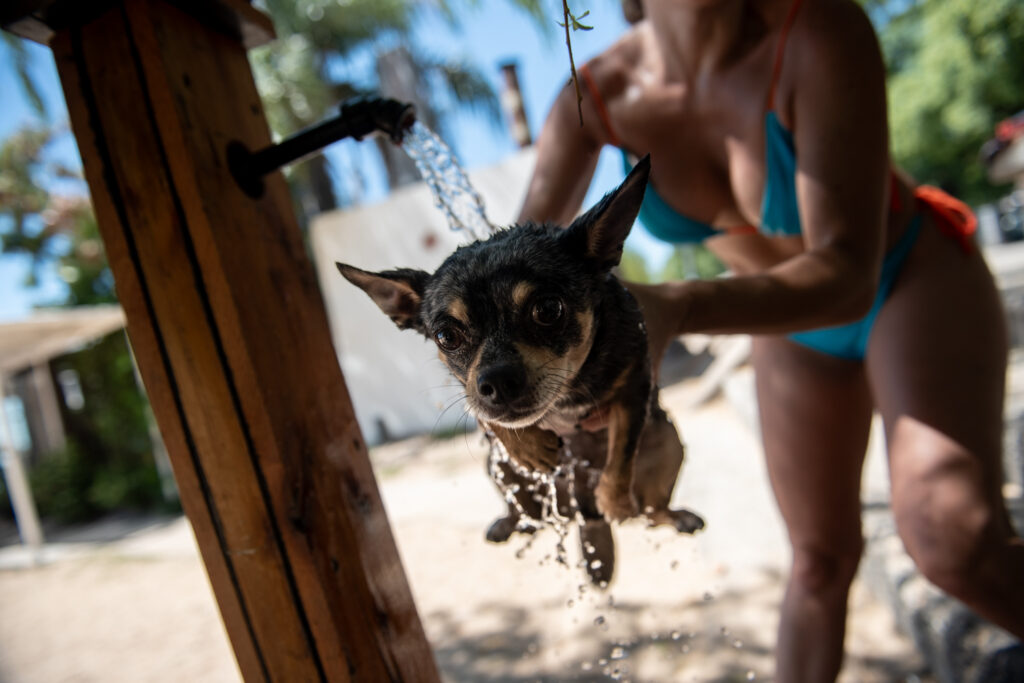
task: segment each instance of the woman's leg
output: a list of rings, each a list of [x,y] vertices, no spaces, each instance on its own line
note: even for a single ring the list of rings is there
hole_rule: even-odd
[[[769,476],[792,546],[792,566],[781,610],[776,657],[777,663],[776,680],[790,682],[835,680],[842,662],[848,591],[858,565],[862,549],[860,492],[861,470],[870,427],[871,403],[862,364],[828,357],[799,346],[783,338],[767,337],[754,340],[754,355],[763,439]]]
[[[1006,367],[1006,332],[1000,301],[979,253],[967,255],[926,221],[919,241],[874,327],[866,361],[872,388],[885,422],[889,451],[893,512],[906,549],[924,575],[933,583],[1020,638],[1024,637],[1024,544],[1014,533],[1001,497],[1002,472],[1001,463],[1004,387]]]

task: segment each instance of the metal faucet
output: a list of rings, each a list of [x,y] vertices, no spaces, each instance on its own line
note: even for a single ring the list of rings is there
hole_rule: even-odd
[[[338,116],[302,131],[278,143],[253,152],[237,141],[230,143],[227,149],[227,159],[230,171],[241,189],[249,196],[255,198],[261,197],[264,191],[263,176],[282,167],[312,155],[333,142],[349,137],[359,140],[370,134],[385,134],[396,144],[401,144],[405,133],[415,121],[415,106],[391,99],[372,96],[355,98],[342,102]]]

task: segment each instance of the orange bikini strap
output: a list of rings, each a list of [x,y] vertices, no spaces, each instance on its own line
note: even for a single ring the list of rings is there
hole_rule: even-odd
[[[582,77],[608,138],[609,143],[617,147],[621,147],[621,141],[615,133],[611,126],[609,115],[589,68],[587,63],[579,65],[577,72]]]
[[[917,187],[914,192],[915,198],[926,205],[936,219],[936,223],[942,233],[957,242],[965,253],[971,253],[973,246],[972,238],[978,227],[978,221],[976,216],[966,204],[937,187],[923,185]]]
[[[795,16],[803,0],[794,0],[791,6],[781,29],[775,57],[767,100],[766,112],[774,109],[774,97],[776,85],[780,75],[788,32],[795,18]]]

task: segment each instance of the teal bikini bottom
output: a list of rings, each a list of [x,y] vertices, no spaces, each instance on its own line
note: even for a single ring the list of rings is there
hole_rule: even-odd
[[[801,345],[831,356],[854,360],[862,360],[865,356],[870,334],[878,314],[889,295],[897,277],[921,230],[922,218],[920,213],[914,217],[898,241],[885,256],[882,264],[880,280],[872,307],[865,317],[852,323],[831,327],[822,328],[788,335],[789,339]]]

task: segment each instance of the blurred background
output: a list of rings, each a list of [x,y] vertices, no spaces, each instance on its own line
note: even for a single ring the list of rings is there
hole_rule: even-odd
[[[41,525],[35,529],[16,526],[8,476],[0,486],[0,599],[0,680],[231,680],[237,677],[177,499],[174,480],[134,365],[49,49],[0,31],[0,433],[5,471],[24,469]],[[431,349],[412,335],[400,335],[362,294],[343,287],[331,270],[339,258],[369,269],[403,266],[432,267],[465,238],[449,231],[407,156],[388,142],[347,140],[286,171],[296,210],[318,271],[338,354],[389,502],[443,481],[472,492],[440,523],[467,526],[457,507],[482,511],[450,545],[417,546],[423,509],[394,501],[389,509],[441,667],[451,680],[600,680],[609,659],[561,647],[579,660],[568,667],[537,633],[499,642],[519,673],[503,676],[469,666],[466,652],[490,651],[486,638],[537,625],[523,614],[458,647],[451,613],[423,587],[443,584],[437,570],[450,550],[483,547],[483,528],[502,506],[484,478],[482,452],[461,409],[449,410],[455,392]],[[484,199],[493,223],[513,221],[531,168],[531,145],[551,102],[570,75],[560,2],[540,0],[255,0],[272,17],[278,40],[249,54],[274,136],[286,136],[335,114],[337,103],[356,95],[378,93],[416,104],[418,117],[449,144]],[[1000,280],[1016,346],[1024,339],[1024,259],[1015,244],[1024,241],[1024,5],[1017,0],[861,0],[876,26],[887,62],[892,155],[918,181],[939,186],[967,201],[980,215],[979,237]],[[766,652],[734,647],[728,625],[693,627],[685,653],[668,622],[652,626],[624,618],[624,631],[659,631],[647,644],[678,659],[698,649],[721,655],[696,680],[748,679],[769,668],[773,589],[784,562],[781,538],[755,560],[713,542],[697,547],[699,575],[724,592],[724,577],[754,566],[765,578],[763,605],[740,622],[762,622],[745,640],[765,642]],[[739,471],[757,462],[756,423],[739,379],[731,402],[707,403],[728,388],[727,376],[742,378],[743,341],[697,340],[677,349],[678,415],[689,421],[691,453],[724,449],[721,433],[737,425],[749,433]],[[717,276],[723,268],[702,247],[669,247],[634,229],[621,269],[633,281]],[[570,3],[586,29],[571,33],[573,56],[578,65],[614,41],[628,27],[618,0]],[[865,664],[855,680],[892,680],[935,675],[936,664],[918,658],[911,634],[898,635],[900,614],[881,617],[893,634],[887,645],[864,636],[865,663],[873,648],[893,647],[891,662],[876,670]],[[1020,422],[1010,381],[1007,494],[1021,496]],[[99,658],[92,669],[74,658],[120,642],[141,650],[137,670]],[[603,156],[585,205],[622,180],[621,160],[610,151]],[[97,603],[104,587],[124,591],[133,582],[111,579],[117,566],[138,570],[137,593],[112,593]],[[108,611],[119,619],[98,644],[87,636],[92,619]],[[563,588],[576,589],[559,573],[547,607],[565,607]],[[751,481],[769,524],[775,519],[764,481]],[[715,609],[697,582],[691,609]],[[180,596],[138,611],[140,595]],[[691,496],[721,472],[707,467],[706,478],[682,490]],[[543,571],[554,572],[542,551],[526,547]],[[515,563],[507,548],[479,562]],[[656,542],[637,538],[622,543],[651,553]],[[864,613],[884,612],[881,599],[864,598]],[[608,611],[606,596],[590,596],[593,609]],[[560,639],[581,627],[565,616]],[[68,613],[79,599],[92,616]],[[658,596],[635,595],[638,607]]]

